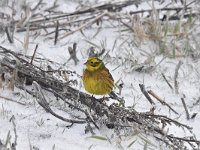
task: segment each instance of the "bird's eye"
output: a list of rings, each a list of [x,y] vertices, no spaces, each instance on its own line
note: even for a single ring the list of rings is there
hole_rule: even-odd
[[[93,64],[93,61],[90,62]]]

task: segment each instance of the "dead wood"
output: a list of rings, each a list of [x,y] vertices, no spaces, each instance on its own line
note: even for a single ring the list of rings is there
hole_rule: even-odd
[[[18,137],[17,133],[15,120],[15,116],[14,115],[10,118],[10,122],[12,122],[13,126],[14,136],[15,134],[14,138],[15,137],[14,143],[12,143],[11,148],[11,150],[16,150],[17,142]]]
[[[180,12],[180,11],[185,9],[186,10],[190,10],[193,8],[189,7],[186,8],[182,7],[177,7],[175,8],[164,8],[156,9],[157,12],[158,11],[173,11]],[[156,11],[152,9],[147,9],[149,10],[144,10],[134,11],[130,11],[131,16],[133,14],[145,13],[146,12],[151,13],[152,11]]]
[[[179,94],[179,82],[177,80],[178,76],[178,72],[180,68],[183,63],[182,61],[179,61],[175,69],[174,78],[174,85],[175,93],[178,94]]]
[[[169,82],[163,72],[162,74],[161,74],[164,79],[165,80],[167,84],[170,88],[171,89],[173,90],[173,88],[171,84]]]
[[[144,84],[139,84],[140,89],[141,91],[147,99],[151,104],[155,104],[149,95],[145,88]]]
[[[21,105],[25,106],[26,104],[12,99],[7,97],[1,96],[0,97],[0,98],[5,100],[9,101],[20,104]]]
[[[77,57],[77,50],[76,46],[77,48],[77,43],[73,43],[73,47],[68,47],[68,51],[70,55],[70,57],[67,61],[67,62],[71,60],[71,58],[74,62],[76,66],[79,60]]]
[[[55,36],[54,45],[56,45],[59,33],[59,21],[57,21],[56,24]]]
[[[185,110],[187,119],[188,121],[190,119],[190,115],[185,102],[184,98],[182,96],[181,100]]]
[[[174,113],[179,114],[178,112],[173,109],[170,105],[163,100],[151,90],[150,90],[147,92],[151,95],[163,105],[167,106],[168,108],[174,112]]]
[[[11,36],[9,28],[6,26],[5,29],[6,34],[9,42],[12,43],[13,43],[13,40]]]
[[[34,52],[32,56],[30,64],[32,64],[37,50],[38,46],[38,44],[36,44],[36,46],[34,50]]]
[[[30,29],[30,31],[35,30],[47,28],[55,28],[56,26],[55,22],[63,20],[61,21],[63,22],[58,25],[66,27],[65,26],[67,25],[70,26],[71,22],[74,25],[77,21],[79,24],[80,28],[76,29],[79,30],[85,26],[86,25],[82,26],[80,25],[84,22],[87,25],[95,21],[99,19],[97,15],[97,17],[95,20],[91,20],[96,17],[95,16],[102,12],[117,12],[121,10],[123,8],[130,5],[137,5],[142,2],[138,0],[135,1],[129,0],[126,1],[109,3],[98,4],[95,6],[87,8],[84,8],[71,13],[64,13],[56,14],[56,13],[45,15],[47,16],[42,15],[42,17],[37,17],[39,16],[33,17],[35,15],[33,15],[40,2],[38,4],[36,8],[32,10],[30,8],[29,11],[31,13],[30,17],[25,17],[24,19],[15,21],[16,24],[18,24],[18,27],[17,32],[22,32],[26,31],[27,25],[27,23],[29,23]],[[78,17],[78,22],[76,19],[69,22],[66,22],[66,18],[68,21],[69,17]],[[83,19],[79,19],[85,15],[89,16],[89,18]],[[51,9],[57,7],[56,2],[56,0],[54,4]],[[75,29],[75,31],[66,34],[71,34],[76,31]],[[47,11],[49,11],[49,9],[44,10]],[[91,22],[90,23],[86,23],[89,22]],[[20,25],[23,24],[23,26]]]
[[[61,120],[66,121],[73,124],[76,123],[84,123],[89,124],[88,128],[92,129],[92,127],[90,124],[97,128],[100,122],[104,124],[109,128],[114,128],[115,130],[119,130],[137,127],[141,129],[145,133],[156,138],[157,140],[162,141],[168,146],[175,149],[187,149],[186,145],[191,144],[196,147],[200,144],[200,141],[196,140],[192,135],[190,138],[184,137],[177,137],[171,134],[166,133],[161,126],[166,127],[170,127],[171,124],[177,125],[179,127],[184,128],[192,132],[192,128],[168,117],[154,114],[146,113],[140,113],[132,108],[127,108],[123,106],[120,106],[115,103],[108,105],[89,95],[73,88],[70,84],[70,82],[64,82],[59,80],[55,77],[49,74],[40,68],[29,63],[31,60],[26,60],[18,54],[1,46],[0,47],[0,55],[4,56],[4,58],[0,60],[1,66],[10,68],[12,70],[17,70],[18,74],[18,79],[16,82],[17,87],[27,91],[30,94],[38,98],[38,102],[45,110]],[[83,113],[82,117],[73,119],[68,119],[58,115],[51,109],[44,95],[43,91],[47,91],[51,93],[56,97],[60,99],[66,103],[69,107]],[[33,83],[33,87],[35,87],[35,91],[33,92],[26,89],[20,80],[25,79]],[[91,113],[88,112],[89,108],[91,111]],[[92,130],[89,132],[93,133]]]
[[[79,31],[84,28],[90,25],[91,25],[96,22],[103,17],[107,15],[107,14],[106,10],[105,12],[103,12],[99,14],[92,19],[85,23],[81,25],[76,29],[70,32],[65,34],[58,39],[62,39],[70,35],[75,33],[75,32]]]
[[[71,123],[80,123],[78,124],[86,123],[86,121],[84,120],[74,120],[65,118],[59,115],[53,111],[50,107],[50,106],[47,101],[43,93],[41,88],[37,82],[33,81],[33,86],[35,90],[35,93],[34,93],[37,99],[37,102],[44,108],[46,112],[50,113],[57,118],[61,119],[63,121]]]

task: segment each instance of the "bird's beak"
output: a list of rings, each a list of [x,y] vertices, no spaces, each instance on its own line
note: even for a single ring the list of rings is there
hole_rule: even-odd
[[[87,60],[84,64],[85,66],[87,64]]]

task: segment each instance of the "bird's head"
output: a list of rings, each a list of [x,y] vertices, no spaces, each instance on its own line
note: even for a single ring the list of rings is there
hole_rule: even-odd
[[[86,63],[85,62],[86,67],[86,71],[87,70],[92,72],[100,69],[105,67],[104,63],[103,62],[103,61],[96,57],[89,57]]]

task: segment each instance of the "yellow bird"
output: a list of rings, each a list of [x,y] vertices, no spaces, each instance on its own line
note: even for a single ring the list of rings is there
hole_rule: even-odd
[[[89,57],[86,63],[85,62],[86,68],[83,73],[83,83],[85,90],[92,94],[99,95],[105,95],[111,93],[112,90],[114,86],[114,81],[112,76],[109,71],[105,66],[103,62],[103,61],[96,57]]]

